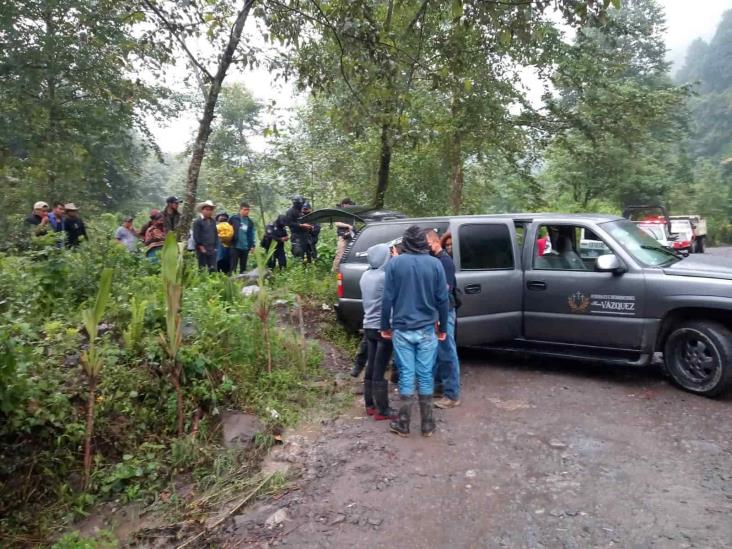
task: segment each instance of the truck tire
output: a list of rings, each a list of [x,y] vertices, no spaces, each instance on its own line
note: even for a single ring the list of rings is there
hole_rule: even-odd
[[[685,390],[699,395],[711,397],[721,394],[732,386],[732,332],[721,324],[711,321],[686,321],[674,327],[666,340],[664,348],[664,362],[669,373],[676,384]]]

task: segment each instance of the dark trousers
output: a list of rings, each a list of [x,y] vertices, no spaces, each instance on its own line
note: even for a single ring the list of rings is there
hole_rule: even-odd
[[[277,263],[281,269],[285,269],[287,263],[286,254],[284,246],[284,242],[276,245],[275,251],[268,261],[268,266],[270,269],[274,269]]]
[[[216,261],[216,253],[215,249],[213,250],[204,252],[196,251],[198,263],[200,269],[206,269],[210,272],[216,272],[217,268]]]
[[[379,330],[373,329],[366,329],[365,334],[367,349],[367,359],[364,380],[383,381],[385,372],[391,358],[393,350],[392,342],[381,337]]]
[[[230,249],[230,263],[229,268],[230,272],[235,273],[237,266],[237,262],[239,265],[239,273],[243,273],[247,271],[247,266],[249,251],[248,249],[244,250],[236,248],[232,246]]]

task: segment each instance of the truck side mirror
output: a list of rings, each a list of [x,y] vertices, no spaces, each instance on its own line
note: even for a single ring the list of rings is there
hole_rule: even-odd
[[[598,257],[596,261],[596,271],[601,272],[611,272],[615,274],[621,274],[626,272],[626,269],[617,256],[613,254],[606,254]]]

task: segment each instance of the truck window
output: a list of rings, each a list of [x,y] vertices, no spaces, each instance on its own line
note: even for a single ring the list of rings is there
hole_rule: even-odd
[[[381,243],[388,243],[402,236],[405,230],[412,225],[417,225],[424,229],[435,229],[441,236],[447,230],[448,222],[395,223],[379,222],[368,224],[358,234],[347,255],[343,261],[350,263],[367,263],[367,251],[371,246]]]
[[[539,228],[537,240],[534,250],[534,270],[594,271],[597,257],[603,255],[612,254],[611,249],[592,231],[584,227],[573,225],[546,225]]]
[[[459,238],[460,266],[461,270],[479,270],[514,269],[513,243],[507,226],[503,224],[467,224],[459,227]]]

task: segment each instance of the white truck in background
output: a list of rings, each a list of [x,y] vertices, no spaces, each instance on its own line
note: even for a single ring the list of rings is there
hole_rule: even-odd
[[[706,244],[707,230],[707,224],[705,219],[701,216],[697,214],[691,214],[689,215],[677,215],[669,216],[671,224],[671,232],[674,233],[678,232],[681,233],[681,229],[685,228],[687,220],[691,229],[690,240],[692,253],[704,253]],[[689,229],[684,229],[686,234]],[[674,229],[679,227],[679,231]]]

